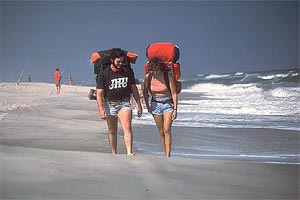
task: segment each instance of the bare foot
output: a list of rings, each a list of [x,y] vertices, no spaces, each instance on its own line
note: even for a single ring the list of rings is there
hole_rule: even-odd
[[[133,153],[127,153],[127,156],[135,156],[137,154]]]

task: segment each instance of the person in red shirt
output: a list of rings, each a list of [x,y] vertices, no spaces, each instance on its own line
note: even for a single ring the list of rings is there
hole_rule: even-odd
[[[56,68],[56,71],[54,73],[54,81],[56,88],[56,93],[59,94],[60,94],[61,87],[61,83],[60,83],[62,76],[60,75],[59,68]]]

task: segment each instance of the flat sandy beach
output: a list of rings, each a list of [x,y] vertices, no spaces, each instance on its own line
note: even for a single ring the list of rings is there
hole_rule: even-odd
[[[1,183],[0,187],[1,199],[119,199],[260,199],[299,199],[299,164],[278,164],[223,160],[196,159],[176,157],[166,158],[162,156],[153,156],[139,153],[135,156],[129,157],[124,154],[124,145],[121,137],[118,141],[118,155],[111,155],[108,148],[106,122],[99,119],[96,102],[87,98],[90,87],[63,85],[61,95],[51,94],[54,84],[40,83],[22,83],[18,86],[14,83],[0,83],[0,113],[1,127],[0,131],[1,165]],[[149,126],[134,125],[134,137],[142,137],[137,132],[146,132]],[[210,129],[212,135],[215,129]],[[176,133],[176,126],[172,129]],[[150,127],[156,130],[156,126]]]

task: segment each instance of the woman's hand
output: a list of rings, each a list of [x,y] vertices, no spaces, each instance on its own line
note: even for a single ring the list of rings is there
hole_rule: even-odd
[[[147,106],[148,113],[152,114],[152,108],[149,106]]]
[[[177,117],[177,110],[173,110],[172,115],[172,121],[176,119]]]

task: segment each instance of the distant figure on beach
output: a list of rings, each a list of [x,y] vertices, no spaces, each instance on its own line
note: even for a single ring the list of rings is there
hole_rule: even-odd
[[[33,81],[31,80],[31,76],[29,74],[28,81],[29,82]]]
[[[59,68],[56,68],[56,71],[54,73],[54,81],[56,89],[56,94],[60,94],[61,86],[61,80],[62,76],[60,75]]]
[[[134,98],[137,103],[137,107],[138,117],[141,117],[142,113],[142,108],[137,88],[135,82],[135,78],[133,70],[126,65],[126,56],[123,50],[114,50],[111,54],[111,64],[101,71],[97,79],[97,103],[99,110],[99,117],[102,119],[106,119],[108,127],[108,138],[110,147],[112,154],[117,154],[117,141],[118,119],[120,120],[121,126],[123,130],[125,146],[126,146],[127,155],[130,156],[134,155],[133,150],[133,139],[131,123],[132,117],[132,107],[130,103],[130,97],[132,92],[134,97]]]
[[[68,79],[68,84],[71,85],[73,84],[73,80],[71,76],[71,74]]]
[[[178,102],[175,84],[175,81],[172,75],[169,74],[169,72],[163,72],[163,63],[161,59],[154,58],[149,61],[149,73],[146,74],[144,78],[144,97],[145,103],[149,113],[151,113],[153,116],[159,131],[160,139],[163,149],[165,153],[165,156],[170,157],[171,153],[172,138],[171,131],[172,121],[177,118],[177,106]],[[152,97],[151,102],[151,107],[149,104],[149,91]],[[166,84],[165,78],[169,78],[169,88]]]

